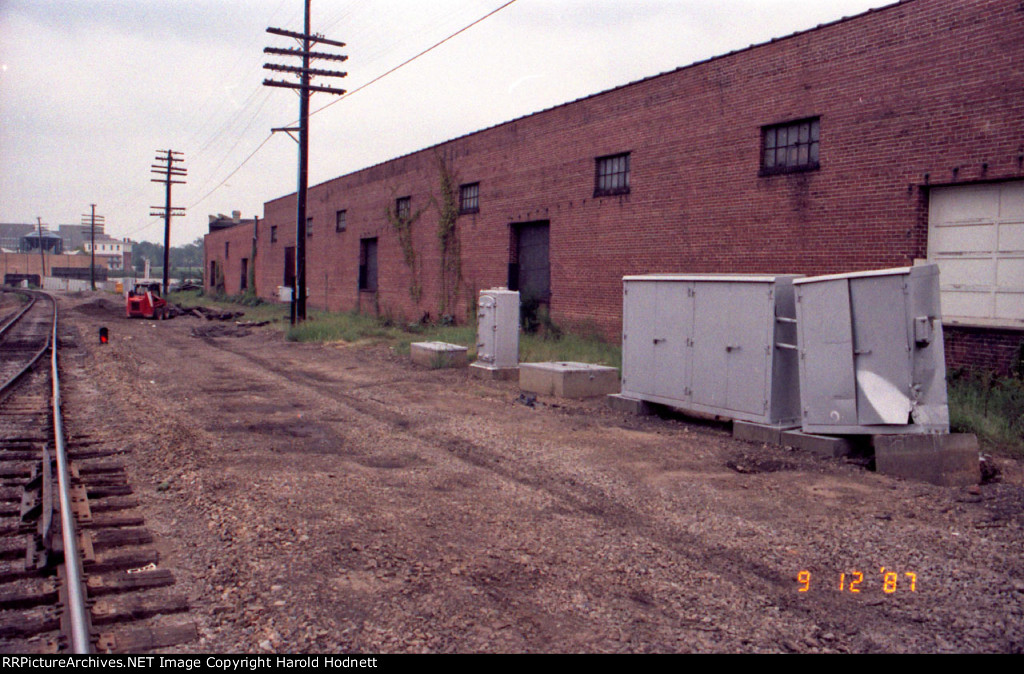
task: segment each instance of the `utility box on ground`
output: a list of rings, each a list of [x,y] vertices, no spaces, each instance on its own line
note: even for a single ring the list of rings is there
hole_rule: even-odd
[[[799,367],[802,398],[802,428],[806,433],[858,434],[947,433],[949,426],[939,288],[938,265],[929,265],[799,279],[793,282],[796,295],[800,354]]]
[[[492,372],[516,372],[518,367],[520,304],[519,292],[501,288],[480,291],[478,299],[478,321],[477,360],[472,366],[477,369],[485,369]]]
[[[785,427],[799,425],[800,398],[796,346],[796,316],[792,283],[797,275],[664,275],[624,276],[622,384],[619,396],[672,406],[687,411]]]

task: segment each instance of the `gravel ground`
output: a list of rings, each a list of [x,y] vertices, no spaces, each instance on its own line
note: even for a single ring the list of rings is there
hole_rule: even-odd
[[[601,400],[571,401],[541,397],[532,407],[522,404],[515,384],[474,380],[463,371],[421,370],[382,345],[292,345],[271,329],[212,331],[200,319],[126,320],[117,297],[83,294],[63,298],[62,313],[80,348],[68,364],[70,429],[117,440],[133,450],[128,466],[165,559],[191,598],[202,639],[187,650],[243,652],[1016,652],[1024,651],[1024,471],[1019,462],[1000,460],[1001,480],[974,488],[944,488],[876,475],[859,464],[733,440],[723,426],[613,412]],[[110,328],[111,344],[101,347],[93,338],[101,324]]]

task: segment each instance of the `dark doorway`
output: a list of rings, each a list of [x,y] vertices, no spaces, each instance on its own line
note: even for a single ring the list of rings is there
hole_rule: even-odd
[[[359,290],[373,292],[377,291],[377,246],[378,242],[377,238],[361,239],[360,244],[359,285]]]
[[[511,228],[511,237],[508,288],[519,291],[524,305],[532,303],[548,304],[550,300],[549,227],[549,221],[536,221],[524,223],[512,223]]]
[[[296,274],[295,267],[295,262],[296,258],[295,253],[295,247],[285,247],[284,274],[283,285],[286,287],[294,287]]]
[[[248,286],[248,258],[242,258],[241,263],[241,270],[240,287],[241,291],[247,290]]]

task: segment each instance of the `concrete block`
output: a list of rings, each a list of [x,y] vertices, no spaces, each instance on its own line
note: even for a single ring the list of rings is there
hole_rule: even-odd
[[[620,391],[618,368],[577,362],[542,362],[540,363],[521,363],[519,367],[519,385],[523,391],[566,398],[582,398],[599,396]]]
[[[410,353],[412,361],[421,366],[437,369],[441,368],[464,367],[468,365],[468,351],[467,347],[441,342],[417,342],[410,345]]]
[[[848,438],[836,436],[829,436],[806,433],[798,429],[782,431],[780,444],[801,449],[822,456],[837,458],[853,455],[854,445]]]
[[[646,401],[616,393],[606,396],[606,402],[611,409],[618,411],[641,416],[646,416],[654,414],[651,404]]]
[[[497,380],[511,380],[518,377],[518,367],[497,367],[485,363],[475,362],[469,365],[469,370],[472,375],[482,379]]]
[[[778,445],[782,444],[781,439],[782,430],[780,427],[737,420],[733,422],[733,437],[737,439],[751,442],[768,443]]]
[[[876,469],[879,473],[923,481],[942,486],[964,486],[981,483],[979,446],[974,434],[904,434],[900,435],[872,435],[875,454]]]

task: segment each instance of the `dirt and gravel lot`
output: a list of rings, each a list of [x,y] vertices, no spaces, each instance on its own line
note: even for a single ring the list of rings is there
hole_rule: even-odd
[[[125,444],[133,483],[179,587],[190,595],[202,639],[187,650],[306,652],[1021,652],[1024,648],[1024,484],[1020,462],[1001,460],[1002,480],[973,488],[942,488],[873,474],[859,464],[733,440],[724,427],[613,412],[599,400],[580,402],[541,397],[532,407],[522,403],[515,384],[474,380],[465,372],[418,369],[383,345],[293,345],[268,328],[203,334],[213,324],[190,317],[163,322],[126,320],[118,297],[83,294],[62,298],[62,315],[77,345],[65,359],[70,432]],[[100,325],[110,328],[111,343],[101,347],[94,337]]]

